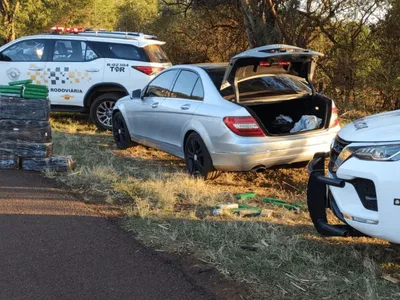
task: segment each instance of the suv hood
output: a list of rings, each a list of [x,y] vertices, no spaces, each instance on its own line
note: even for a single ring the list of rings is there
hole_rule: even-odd
[[[237,90],[237,86],[238,82],[250,77],[260,76],[268,74],[288,74],[304,78],[308,81],[313,91],[314,89],[311,83],[314,73],[317,60],[319,56],[323,56],[323,54],[314,51],[292,46],[280,44],[269,45],[251,49],[232,57],[226,70],[221,86],[221,90],[233,85],[236,95],[236,101],[239,102]]]
[[[338,136],[342,139],[348,142],[383,142],[400,141],[400,110],[393,111],[379,114],[359,119],[349,124],[344,127],[339,131]]]

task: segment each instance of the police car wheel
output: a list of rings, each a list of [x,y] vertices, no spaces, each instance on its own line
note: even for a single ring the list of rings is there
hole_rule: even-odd
[[[117,93],[107,93],[101,95],[94,100],[90,108],[90,117],[92,121],[99,129],[104,130],[112,130],[112,112],[116,102],[122,96]]]
[[[122,114],[119,111],[114,114],[112,121],[113,126],[112,127],[113,135],[117,148],[122,149],[126,149],[135,145],[135,143],[131,140],[128,128]]]

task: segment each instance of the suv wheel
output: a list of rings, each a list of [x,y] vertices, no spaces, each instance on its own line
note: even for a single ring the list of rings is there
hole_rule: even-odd
[[[92,121],[99,129],[104,130],[112,130],[112,112],[116,102],[121,98],[121,95],[117,93],[107,93],[99,96],[94,100],[90,108],[90,117]]]
[[[112,119],[112,127],[113,135],[117,148],[122,149],[126,149],[130,147],[135,145],[135,144],[131,139],[128,128],[121,112],[117,111],[114,115]]]
[[[195,177],[200,177],[206,180],[213,180],[217,178],[222,172],[215,170],[214,166],[213,166],[211,157],[203,141],[199,135],[195,132],[190,134],[185,144],[185,159],[187,166],[189,174]]]

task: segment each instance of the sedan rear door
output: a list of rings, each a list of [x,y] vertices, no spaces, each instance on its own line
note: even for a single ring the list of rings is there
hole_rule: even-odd
[[[203,87],[200,76],[196,72],[189,70],[182,70],[179,74],[169,97],[168,97],[159,105],[159,121],[161,133],[160,135],[161,149],[178,156],[183,156],[183,140],[184,130],[189,123],[195,111],[202,103],[204,94]]]

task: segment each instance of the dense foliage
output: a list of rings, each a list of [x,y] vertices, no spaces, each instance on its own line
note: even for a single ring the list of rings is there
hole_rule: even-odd
[[[334,98],[342,110],[355,109],[373,111],[398,108],[400,104],[400,34],[400,0],[211,0],[73,0],[69,1],[49,0],[0,0],[0,38],[5,42],[24,35],[48,31],[52,25],[79,26],[101,29],[114,29],[124,31],[142,31],[155,34],[161,39],[167,41],[165,48],[173,63],[185,63],[227,61],[232,55],[248,48],[273,43],[285,43],[314,49],[322,52],[326,55],[319,61],[319,69],[315,80],[317,89]]]

